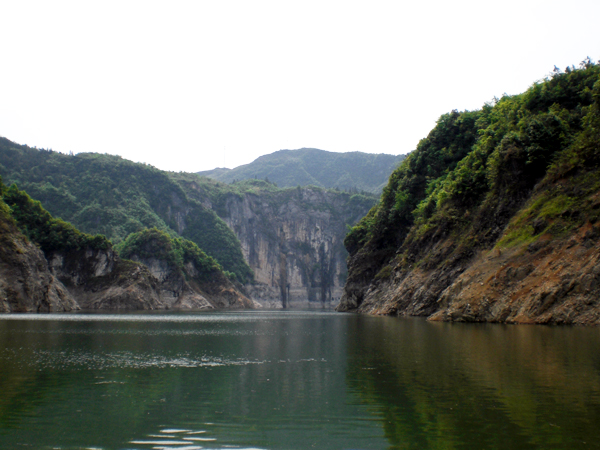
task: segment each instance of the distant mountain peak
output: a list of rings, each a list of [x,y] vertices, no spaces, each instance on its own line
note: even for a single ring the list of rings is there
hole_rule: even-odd
[[[344,190],[356,190],[379,193],[387,182],[389,176],[406,155],[377,154],[360,152],[334,152],[313,148],[303,148],[294,150],[284,149],[268,154],[260,156],[251,163],[231,169],[218,168],[197,173],[226,183],[250,179],[268,179],[281,187],[288,187],[312,185],[328,188],[338,188]]]

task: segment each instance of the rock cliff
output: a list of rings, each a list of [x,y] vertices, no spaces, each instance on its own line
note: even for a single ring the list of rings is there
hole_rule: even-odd
[[[208,196],[197,179],[189,176],[180,182],[187,194],[215,211],[235,233],[241,244],[244,257],[254,272],[255,283],[245,285],[245,289],[251,298],[268,307],[336,305],[339,301],[347,274],[346,260],[347,253],[343,245],[343,240],[349,226],[355,224],[374,204],[374,197],[312,187],[277,189],[267,183],[257,180],[247,182],[255,188],[235,193],[235,184],[228,188],[217,198]]]
[[[8,214],[4,204],[0,200],[0,312],[44,312],[67,311],[78,309],[78,304],[70,293],[63,285],[50,271],[46,260],[42,251],[30,242],[18,229]]]
[[[600,229],[588,222],[567,239],[555,240],[545,236],[534,245],[522,245],[506,249],[482,249],[474,254],[459,258],[449,259],[443,264],[433,269],[426,267],[409,268],[400,264],[394,265],[388,279],[380,279],[370,284],[361,297],[351,295],[348,288],[337,310],[377,314],[428,316],[431,320],[446,321],[562,324],[600,324]]]
[[[190,308],[194,309],[233,308],[251,308],[255,306],[253,302],[240,292],[228,278],[226,274],[216,260],[206,254],[191,241],[178,237],[171,236],[166,233],[154,228],[135,233],[129,236],[119,247],[120,254],[147,267],[151,274],[157,281],[157,293],[164,308]]]
[[[219,278],[212,281],[205,281],[201,282],[197,280],[197,271],[193,264],[187,263],[183,271],[176,270],[163,259],[141,257],[133,254],[132,260],[137,261],[147,268],[157,281],[157,294],[163,309],[230,309],[251,308],[255,307],[254,303],[244,295],[228,280]]]
[[[46,255],[50,271],[59,279],[77,302],[79,309],[128,310],[143,310],[164,309],[170,307],[159,297],[160,283],[145,266],[129,261],[123,260],[111,249],[102,250],[89,247],[74,251],[52,252]]]
[[[172,255],[160,247],[148,249],[152,256],[132,257],[149,264],[121,259],[104,236],[93,236],[81,233],[70,224],[52,217],[41,205],[15,186],[6,189],[0,179],[0,278],[0,312],[70,311],[79,309],[128,310],[153,309],[189,309],[254,307],[253,303],[240,293],[226,277],[220,266],[190,241],[177,237],[187,258],[182,268],[172,263]],[[145,234],[157,233],[171,243],[173,239],[153,228]]]
[[[501,99],[494,105],[488,104],[480,111],[453,112],[442,116],[430,134],[392,175],[378,205],[353,228],[345,240],[349,253],[349,275],[338,310],[380,314],[427,316],[432,320],[521,323],[600,324],[600,66],[586,59],[578,69],[559,72],[520,95]]]
[[[67,252],[53,252],[45,257],[44,253],[13,228],[9,234],[5,231],[1,234],[0,257],[0,312],[52,312],[84,309],[111,310],[201,309],[230,308],[253,308],[254,304],[236,289],[231,282],[222,279],[201,283],[194,280],[194,266],[188,266],[185,275],[174,269],[163,260],[155,258],[135,258],[138,262],[121,259],[112,249],[102,250],[89,248]]]

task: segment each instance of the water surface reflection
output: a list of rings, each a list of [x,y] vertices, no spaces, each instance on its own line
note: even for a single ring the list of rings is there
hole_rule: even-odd
[[[511,326],[495,324],[463,324],[431,323],[418,319],[364,318],[350,324],[348,348],[349,352],[348,383],[364,403],[370,404],[384,425],[385,433],[393,449],[418,448],[599,448],[600,442],[600,329],[534,326]]]
[[[599,448],[600,437],[600,329],[431,323],[418,319],[403,319],[322,312],[245,311],[241,312],[119,314],[0,315],[0,448],[125,449],[187,448],[334,449],[468,449]]]
[[[381,428],[370,416],[365,406],[346,403],[346,345],[348,321],[356,320],[354,316],[325,313],[289,312],[117,315],[113,321],[106,315],[34,316],[32,321],[21,315],[17,320],[0,319],[0,446],[30,445],[39,448],[63,448],[144,449],[169,446],[175,447],[292,449],[327,448],[384,448],[387,444]],[[186,430],[178,434],[164,430]],[[201,431],[202,435],[181,435]]]

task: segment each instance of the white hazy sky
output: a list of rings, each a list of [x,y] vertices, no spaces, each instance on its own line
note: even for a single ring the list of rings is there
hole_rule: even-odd
[[[587,57],[600,60],[600,0],[406,1],[264,1],[260,0],[162,1],[53,1],[0,0],[0,135],[19,143],[61,151],[112,153],[166,170],[190,172],[246,164],[261,155],[283,149],[310,147],[339,152],[356,151],[397,154],[410,152],[434,125],[440,115],[451,110],[477,109],[495,96],[520,93],[557,66],[562,69]]]

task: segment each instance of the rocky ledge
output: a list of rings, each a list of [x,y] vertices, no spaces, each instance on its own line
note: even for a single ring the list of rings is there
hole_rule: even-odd
[[[446,265],[430,270],[419,268],[408,270],[399,267],[392,271],[389,278],[370,285],[358,306],[351,295],[346,294],[337,310],[376,314],[428,316],[430,320],[439,321],[527,323],[550,324],[579,324],[592,325],[600,323],[600,229],[588,223],[568,239],[554,240],[543,236],[536,243],[500,250],[482,251],[470,257],[456,258]]]

